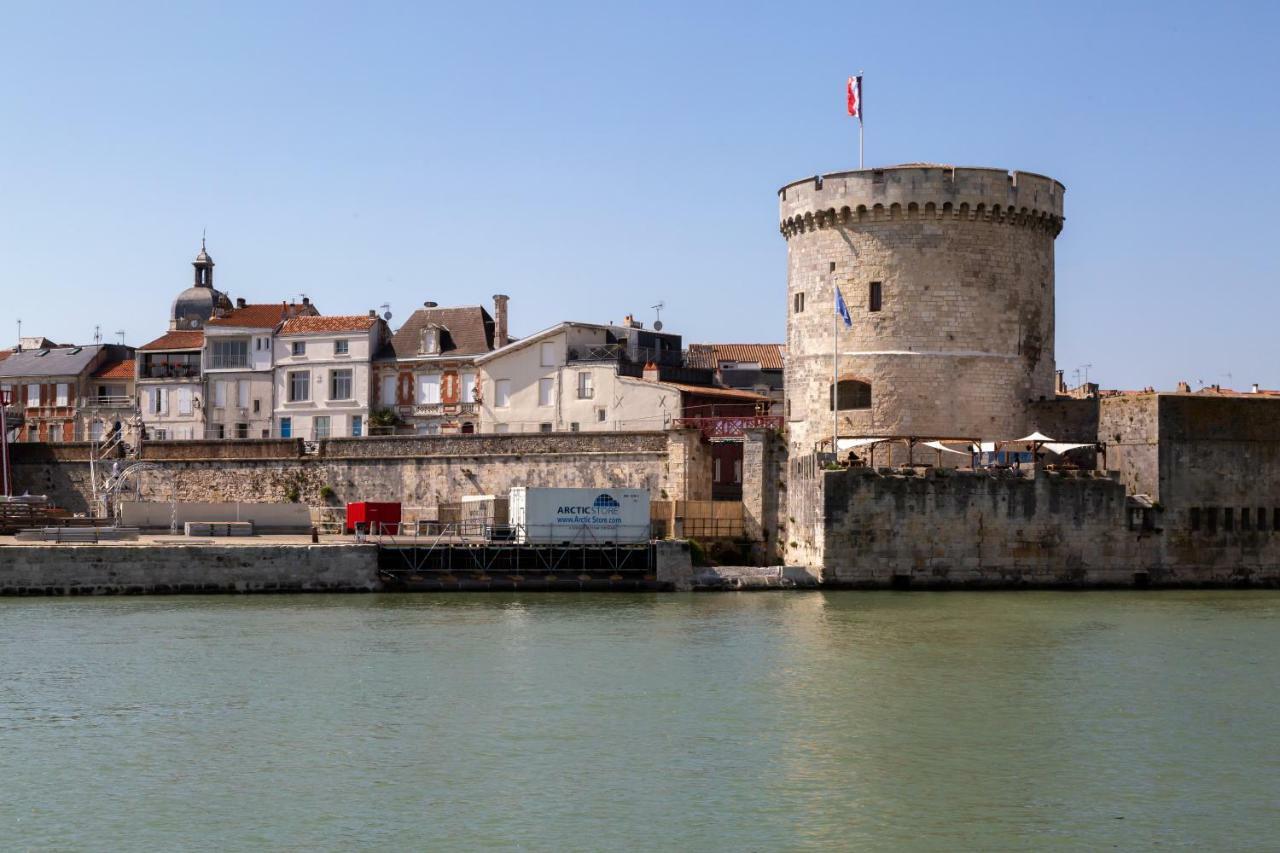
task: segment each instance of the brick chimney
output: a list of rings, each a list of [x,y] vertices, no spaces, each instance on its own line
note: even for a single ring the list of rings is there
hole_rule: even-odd
[[[1189,385],[1186,381],[1181,381],[1177,383],[1177,393],[1190,393],[1191,389]]]
[[[644,381],[658,382],[660,378],[660,373],[658,365],[653,362],[647,362],[644,367],[643,374]]]
[[[242,297],[236,299],[236,309],[242,309],[246,307],[246,299]]]
[[[509,343],[508,326],[508,306],[509,296],[497,293],[493,296],[494,304],[494,349],[505,346]]]

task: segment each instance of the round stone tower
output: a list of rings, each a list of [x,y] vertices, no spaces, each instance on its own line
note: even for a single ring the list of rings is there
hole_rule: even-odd
[[[788,297],[786,407],[792,460],[829,447],[837,415],[839,436],[917,436],[923,438],[1007,439],[1026,434],[1028,402],[1054,396],[1054,241],[1063,224],[1063,184],[1041,175],[993,169],[913,164],[819,176],[787,185],[780,190],[781,232],[788,244]],[[836,354],[836,287],[846,303],[852,329],[841,321]]]

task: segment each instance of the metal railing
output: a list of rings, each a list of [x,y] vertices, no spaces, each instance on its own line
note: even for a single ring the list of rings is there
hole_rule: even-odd
[[[784,422],[783,416],[774,416],[757,415],[753,416],[724,416],[677,418],[673,421],[674,428],[697,429],[708,439],[741,437],[746,429],[766,429],[781,430]]]
[[[99,396],[82,398],[82,406],[88,408],[133,408],[137,406],[137,402],[134,397],[126,396],[114,396],[103,395]]]
[[[455,415],[465,416],[479,414],[479,404],[475,402],[462,402],[451,404],[439,402],[415,404],[413,408],[413,416]]]

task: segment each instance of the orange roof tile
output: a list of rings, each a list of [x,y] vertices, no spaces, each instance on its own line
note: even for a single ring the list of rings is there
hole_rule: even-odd
[[[683,393],[754,402],[771,402],[769,397],[748,391],[708,386],[692,385],[681,383],[662,381],[659,384],[675,388]]]
[[[134,359],[127,359],[114,362],[106,365],[94,374],[94,378],[107,379],[131,379],[135,377],[135,367],[136,363]]]
[[[182,350],[199,349],[203,347],[204,337],[204,331],[172,331],[142,346],[139,350]]]
[[[757,363],[765,370],[783,370],[782,344],[689,344],[687,358],[688,367],[716,369],[722,361]]]
[[[311,314],[314,310],[313,306],[295,303],[287,304],[282,302],[271,304],[251,304],[235,309],[223,316],[209,319],[206,326],[213,327],[257,328],[262,329],[273,328],[284,320],[304,313]]]
[[[367,331],[377,322],[377,318],[364,315],[348,315],[346,316],[311,316],[295,317],[286,321],[281,329],[280,334],[292,334]]]

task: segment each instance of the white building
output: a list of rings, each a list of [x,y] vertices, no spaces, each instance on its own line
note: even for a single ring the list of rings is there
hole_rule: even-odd
[[[646,332],[642,340],[640,330],[585,323],[565,322],[481,356],[475,362],[481,369],[480,429],[485,432],[517,432],[662,430],[681,415],[681,391],[675,386],[643,378],[644,365],[657,357],[679,364],[680,354],[679,337]]]
[[[375,406],[372,361],[389,342],[390,332],[385,322],[372,312],[367,316],[301,316],[287,319],[276,333],[274,351],[274,435],[286,438],[318,439],[331,437],[367,435],[370,415]]]
[[[288,318],[299,316],[316,316],[317,310],[304,298],[302,303],[246,304],[244,300],[237,300],[236,309],[206,321],[203,357],[203,367],[206,384],[205,436],[209,438],[265,438],[271,436],[273,412],[275,407],[274,352],[274,334]]]
[[[186,440],[203,438],[204,432],[204,400],[202,371],[203,331],[171,331],[139,348],[136,357],[136,392],[138,396],[138,408],[147,440]]]

